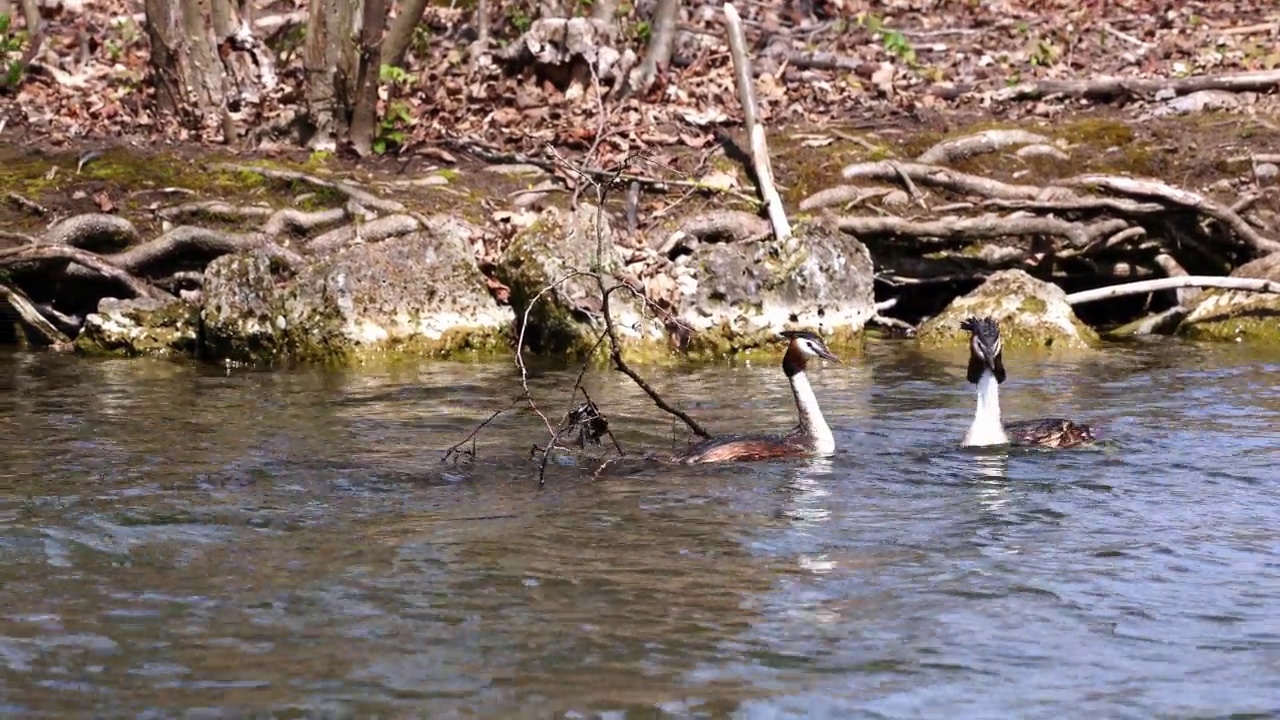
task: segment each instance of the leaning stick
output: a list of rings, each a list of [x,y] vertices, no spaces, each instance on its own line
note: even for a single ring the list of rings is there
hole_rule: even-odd
[[[45,343],[57,349],[69,348],[71,343],[70,339],[43,316],[25,294],[19,290],[0,283],[0,298],[6,300],[16,312],[21,320],[38,333]]]
[[[781,241],[789,238],[792,231],[781,199],[775,187],[764,127],[759,123],[752,86],[753,78],[740,16],[732,3],[725,3],[724,10],[729,33],[729,41],[740,102],[743,108],[744,120],[749,138],[754,169],[759,185],[760,195],[766,206],[775,237]]]
[[[1261,279],[1188,275],[1182,276],[1156,279],[1129,283],[1068,294],[1065,301],[1071,306],[1119,297],[1171,289],[1194,288],[1215,288],[1259,292],[1280,293],[1280,282]]]

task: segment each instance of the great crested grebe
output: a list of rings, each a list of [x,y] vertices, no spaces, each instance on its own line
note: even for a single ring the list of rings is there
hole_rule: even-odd
[[[835,449],[834,436],[823,416],[812,388],[806,376],[807,361],[814,357],[841,362],[826,346],[822,339],[810,331],[784,331],[779,334],[790,341],[782,363],[783,370],[789,380],[798,410],[799,424],[786,434],[770,435],[740,435],[709,438],[674,456],[673,461],[686,464],[773,459],[779,458],[830,455]]]
[[[987,446],[1007,444],[1034,445],[1058,448],[1065,448],[1096,440],[1090,427],[1061,418],[1050,418],[1015,422],[1006,424],[1002,422],[999,400],[999,384],[1004,382],[1006,375],[1002,355],[1002,343],[998,323],[991,317],[971,317],[961,322],[960,328],[971,333],[967,380],[978,385],[976,414],[964,438],[963,446]]]

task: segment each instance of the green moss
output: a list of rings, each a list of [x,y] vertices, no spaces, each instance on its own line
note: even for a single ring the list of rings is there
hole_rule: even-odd
[[[1023,299],[1019,306],[1019,311],[1030,314],[1037,314],[1044,313],[1047,309],[1047,304],[1041,298],[1030,296]]]

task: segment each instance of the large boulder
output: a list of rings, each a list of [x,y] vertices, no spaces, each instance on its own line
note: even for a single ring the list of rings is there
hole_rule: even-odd
[[[607,213],[598,213],[594,206],[582,202],[576,210],[566,211],[553,206],[530,218],[507,245],[495,264],[494,276],[510,289],[510,302],[518,328],[528,312],[528,321],[524,333],[524,345],[534,352],[551,355],[578,355],[592,349],[603,327],[601,292],[594,273],[604,278],[606,287],[617,285],[614,274],[624,269],[625,260]],[[661,327],[642,321],[629,291],[620,290],[610,294],[610,310],[621,339],[661,337]]]
[[[774,341],[777,331],[789,327],[804,327],[822,333],[832,345],[844,345],[859,339],[867,321],[874,316],[874,266],[868,249],[856,238],[823,221],[798,224],[789,239],[780,241],[773,238],[755,242],[701,243],[690,253],[676,258],[670,271],[679,289],[678,318],[693,330],[686,349],[695,354],[723,355]]]
[[[378,242],[353,246],[315,260],[300,269],[285,268],[265,252],[255,251],[218,258],[206,269],[202,312],[206,356],[253,361],[285,359],[304,361],[344,361],[376,354],[442,355],[466,349],[495,349],[503,344],[513,316],[508,308],[499,307],[490,295],[475,262],[471,242],[480,230],[451,218],[434,218],[420,231]]]
[[[1178,326],[1177,332],[1190,339],[1240,341],[1280,344],[1280,294],[1215,289],[1205,291],[1199,296],[1191,310]],[[1273,253],[1238,267],[1231,273],[1231,277],[1263,279],[1280,282],[1280,253]]]
[[[75,341],[76,350],[86,354],[110,354],[130,356],[175,357],[191,356],[197,351],[199,340],[199,307],[182,299],[163,300],[144,298],[130,299],[104,298],[98,303],[97,312],[87,315],[82,328]]]
[[[917,336],[920,343],[927,346],[957,346],[969,343],[969,333],[960,329],[960,322],[970,316],[991,316],[999,322],[1005,347],[1044,348],[1090,348],[1100,343],[1097,333],[1078,319],[1066,299],[1066,293],[1056,285],[1035,278],[1020,269],[1000,271],[992,275],[980,286],[968,294],[955,299],[944,310],[921,325]]]

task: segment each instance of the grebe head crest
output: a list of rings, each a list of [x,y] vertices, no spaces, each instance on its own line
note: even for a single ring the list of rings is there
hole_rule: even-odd
[[[839,363],[843,362],[828,349],[823,340],[812,331],[780,331],[781,336],[789,340],[789,346],[783,362],[784,370],[788,376],[804,371],[808,358],[817,357]]]
[[[960,329],[970,332],[970,347],[971,353],[967,373],[967,380],[972,383],[978,383],[984,370],[991,371],[997,382],[1002,384],[1006,377],[1002,356],[1002,341],[998,324],[993,318],[987,316],[982,318],[970,317],[960,322]]]

